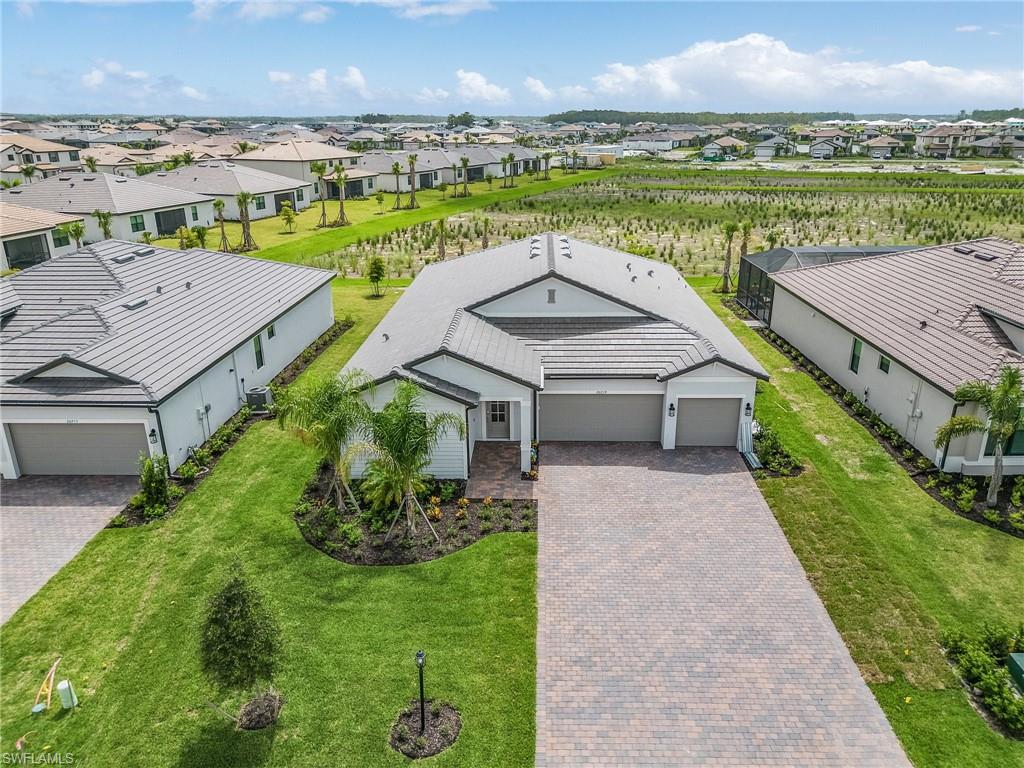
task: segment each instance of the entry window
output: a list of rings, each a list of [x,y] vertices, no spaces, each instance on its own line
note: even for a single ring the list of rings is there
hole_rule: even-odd
[[[52,232],[53,242],[56,249],[70,245],[70,237],[68,233],[65,229],[58,227],[53,230]]]
[[[302,201],[304,201],[304,191],[302,188],[298,188],[297,191],[297,200],[301,202]]]
[[[265,210],[266,206],[265,198],[261,196],[258,196],[254,198],[255,209],[258,211],[261,210]]]
[[[556,304],[556,289],[547,289],[547,303],[552,304]]]
[[[491,423],[498,424],[506,423],[508,414],[507,411],[508,404],[505,402],[491,402],[488,407],[489,411],[489,419]]]
[[[132,215],[130,219],[131,232],[142,232],[145,228],[144,215]]]
[[[276,331],[275,327],[272,323],[267,329],[267,334],[268,340],[273,339],[276,335]]]
[[[883,355],[879,355],[878,367],[883,373],[888,374],[890,370],[891,362],[889,358]]]
[[[199,219],[198,206],[191,206],[191,216],[193,221],[198,221]]]
[[[55,152],[48,153],[48,158],[49,162],[54,163],[60,162],[59,153]]]
[[[259,369],[263,367],[265,361],[263,352],[262,339],[260,335],[258,335],[253,339],[256,364],[256,368]]]
[[[861,357],[863,344],[860,339],[854,338],[852,346],[849,368],[853,373],[858,373]]]

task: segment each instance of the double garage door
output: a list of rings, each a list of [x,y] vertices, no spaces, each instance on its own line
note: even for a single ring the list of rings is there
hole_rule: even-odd
[[[139,471],[139,453],[148,453],[148,443],[143,424],[90,424],[12,423],[9,427],[18,467],[22,475],[137,475]]]
[[[540,394],[539,439],[547,441],[626,441],[661,442],[664,397],[659,394]],[[677,401],[676,420],[676,446],[723,446],[732,447],[736,445],[740,406],[740,398],[681,398]]]

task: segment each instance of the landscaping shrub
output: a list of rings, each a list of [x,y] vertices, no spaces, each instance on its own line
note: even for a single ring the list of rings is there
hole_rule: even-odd
[[[780,438],[775,430],[766,424],[759,424],[759,430],[753,441],[755,454],[765,468],[770,472],[783,476],[792,474],[799,466],[796,460],[783,445]]]
[[[997,721],[1010,732],[1017,735],[1024,735],[1024,696],[1018,694],[1007,668],[1010,653],[1024,651],[1024,624],[1015,629],[988,624],[974,635],[962,631],[948,632],[943,639],[949,657],[973,692]]]

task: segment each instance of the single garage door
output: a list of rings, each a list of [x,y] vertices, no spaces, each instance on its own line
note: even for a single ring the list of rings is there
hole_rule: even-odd
[[[57,424],[22,423],[9,425],[20,472],[27,475],[137,475],[139,471],[139,452],[149,453],[146,434],[142,424]]]
[[[723,446],[736,447],[740,405],[740,398],[680,398],[678,402],[676,432],[676,446]]]
[[[609,394],[605,395],[587,394],[540,394],[539,432],[541,440],[556,441],[653,441],[660,442],[662,423],[661,413],[663,396],[659,394]]]

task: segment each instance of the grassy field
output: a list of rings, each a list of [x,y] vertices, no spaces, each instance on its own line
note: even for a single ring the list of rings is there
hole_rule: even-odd
[[[453,197],[451,188],[445,195],[435,189],[416,191],[419,208],[394,210],[395,194],[385,193],[383,212],[374,198],[346,201],[346,215],[352,224],[348,227],[317,229],[321,213],[321,201],[315,201],[307,208],[297,213],[294,231],[289,233],[279,215],[252,222],[252,236],[259,249],[254,255],[286,262],[309,262],[314,258],[354,243],[426,221],[481,208],[498,202],[565,188],[593,179],[600,174],[596,171],[583,171],[567,175],[555,170],[549,180],[526,176],[517,177],[515,187],[503,189],[498,179],[490,189],[486,182],[470,183],[470,198]],[[226,221],[225,228],[230,243],[235,244],[241,240],[241,224]],[[214,226],[208,232],[207,247],[216,248],[219,243],[219,226]],[[326,201],[328,221],[333,221],[337,216],[339,204],[337,200]],[[178,248],[177,238],[164,238],[154,242],[167,247]],[[402,205],[408,205],[408,194],[402,194]]]
[[[316,462],[307,446],[265,421],[250,429],[170,519],[141,528],[105,530],[2,627],[2,752],[13,752],[15,739],[30,731],[30,749],[73,754],[77,766],[401,766],[409,762],[389,748],[386,735],[398,710],[417,694],[413,654],[421,647],[428,652],[427,694],[451,701],[461,710],[464,726],[456,746],[430,763],[439,766],[524,766],[532,764],[534,744],[535,534],[498,534],[457,553],[426,564],[397,568],[351,567],[327,557],[305,544],[289,514]],[[237,556],[280,618],[284,639],[284,666],[275,684],[287,699],[279,726],[270,733],[241,734],[206,706],[214,695],[198,668],[198,626],[206,597],[216,588]],[[365,282],[338,281],[333,292],[338,316],[351,315],[357,322],[316,364],[314,372],[336,370],[394,302],[395,292],[380,300],[368,299]],[[29,715],[36,689],[56,655],[64,655],[59,674],[75,681],[82,707],[66,716],[56,708],[36,720]]]
[[[1024,569],[1024,542],[960,518],[927,496],[861,426],[847,416],[808,376],[789,367],[787,359],[739,321],[712,292],[713,278],[693,281],[710,305],[767,369],[773,379],[758,397],[757,417],[777,430],[787,446],[808,468],[800,477],[759,481],[759,485],[852,654],[915,765],[923,767],[1024,766],[1024,743],[1001,738],[975,713],[939,649],[940,631],[956,627],[976,628],[985,621],[1009,623],[1024,620],[1021,586]]]

